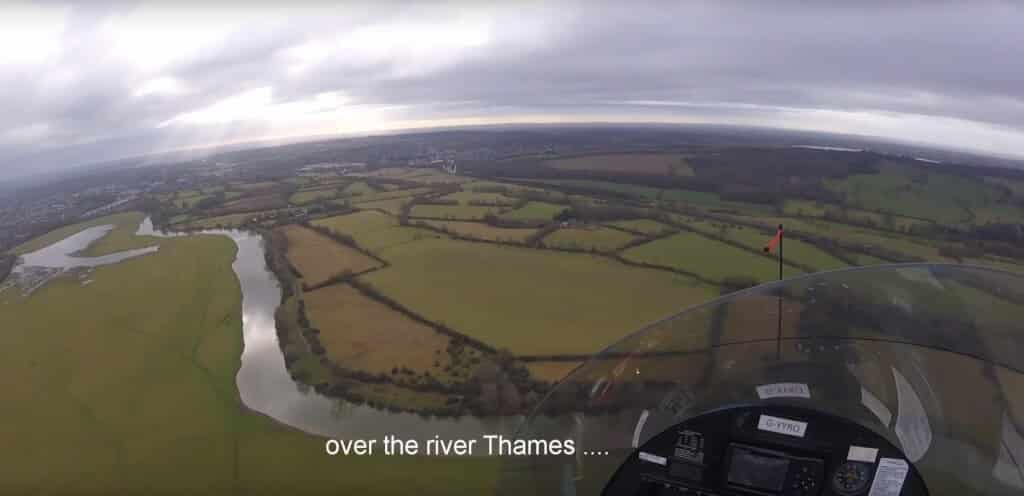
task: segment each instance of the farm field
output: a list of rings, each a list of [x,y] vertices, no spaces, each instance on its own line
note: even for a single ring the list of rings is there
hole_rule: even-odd
[[[674,230],[671,226],[649,219],[639,219],[635,220],[629,220],[610,222],[607,225],[616,227],[635,232],[652,235]]]
[[[406,244],[431,239],[439,239],[447,237],[429,230],[415,227],[401,226],[396,225],[382,229],[361,232],[353,236],[357,243],[362,247],[387,260],[389,249]]]
[[[855,206],[886,211],[905,216],[927,219],[942,223],[952,224],[969,221],[970,216],[965,207],[984,206],[995,203],[1001,196],[998,188],[982,181],[934,172],[923,175],[900,166],[883,166],[880,174],[870,174],[854,175],[840,181],[827,181],[826,185],[835,191],[845,195],[847,202]]]
[[[392,249],[390,255],[391,267],[368,274],[361,278],[406,306],[436,322],[444,322],[457,330],[497,347],[505,347],[517,354],[583,353],[596,351],[638,327],[688,305],[706,300],[717,295],[717,288],[705,285],[691,278],[655,270],[632,268],[602,257],[448,240],[426,240]]]
[[[449,338],[364,295],[349,285],[334,285],[305,293],[306,311],[314,327],[320,330],[319,338],[327,352],[327,356],[342,367],[374,373],[389,373],[395,367],[407,367],[418,374],[428,371],[437,377],[443,371],[433,365],[442,354],[447,362],[445,350],[449,343]]]
[[[212,197],[212,195],[196,194],[191,194],[193,195],[181,196],[174,200],[175,205],[182,209],[190,209],[203,200]]]
[[[382,210],[392,215],[399,215],[402,207],[411,200],[408,198],[394,198],[396,199],[374,200],[376,201],[360,202],[355,204],[357,208],[368,210],[377,209]]]
[[[518,209],[509,211],[501,215],[502,218],[513,220],[530,222],[543,221],[551,221],[557,215],[567,208],[567,206],[548,203],[531,201],[524,206]]]
[[[465,176],[453,175],[435,169],[419,168],[386,168],[366,174],[364,176],[371,177],[377,176],[408,180],[425,184],[434,184],[447,183],[458,184],[473,181],[473,179]]]
[[[378,191],[365,182],[359,181],[360,182],[355,182],[342,189],[340,197],[353,197],[367,195],[372,195]]]
[[[888,232],[812,219],[736,217],[727,216],[738,220],[760,224],[769,229],[781,223],[789,230],[826,237],[845,243],[879,247],[909,256],[931,261],[948,262],[953,261],[938,254],[938,242]]]
[[[668,189],[661,192],[659,199],[663,201],[688,203],[696,205],[713,206],[720,205],[722,201],[717,193],[676,189]]]
[[[809,266],[818,271],[847,267],[843,261],[806,242],[793,238],[784,239],[783,254],[784,260],[798,263]],[[730,228],[725,231],[725,237],[738,242],[753,249],[760,250],[775,233],[761,232],[751,229],[740,229]]]
[[[623,255],[626,259],[637,262],[648,263],[692,272],[709,279],[720,282],[730,277],[752,277],[761,282],[767,282],[778,278],[778,265],[776,260],[768,256],[758,255],[712,239],[688,232],[684,232],[626,250]],[[799,274],[799,270],[786,265],[783,272],[786,277]]]
[[[268,194],[259,196],[245,197],[224,204],[220,209],[227,212],[234,211],[246,211],[267,210],[288,207],[287,202],[278,194]]]
[[[542,241],[544,246],[561,248],[605,251],[613,251],[634,240],[635,236],[621,231],[607,228],[561,228],[544,237]]]
[[[536,229],[528,228],[501,228],[478,222],[440,221],[418,221],[429,225],[456,233],[460,235],[472,238],[492,241],[515,242],[523,242],[531,235],[536,232]]]
[[[320,284],[343,272],[359,273],[378,267],[379,262],[352,248],[341,244],[313,230],[300,226],[291,225],[279,228],[287,238],[288,242],[287,258],[302,275],[305,282],[310,285]]]
[[[396,218],[374,211],[361,211],[356,213],[316,220],[312,224],[328,228],[334,232],[351,236],[359,246],[387,260],[387,253],[390,248],[422,240],[443,238],[445,236],[429,230],[407,226],[400,226]]]
[[[657,199],[662,191],[656,188],[622,183],[579,179],[563,179],[561,180],[530,180],[529,182],[538,186],[550,185],[553,186],[563,186],[596,190],[622,194],[635,198],[652,200]]]
[[[337,197],[337,190],[333,188],[325,188],[321,189],[302,191],[297,192],[289,197],[288,202],[297,205],[302,205],[325,199],[331,199]]]
[[[314,220],[312,225],[325,227],[335,232],[347,234],[353,236],[364,233],[396,226],[398,223],[396,219],[388,215],[373,211],[361,211],[359,212]]]
[[[500,205],[511,205],[516,203],[516,200],[499,193],[478,192],[468,191],[461,191],[441,197],[444,200],[453,200],[457,201],[462,205],[468,205],[471,201],[480,202],[485,202]]]
[[[459,205],[431,205],[414,205],[410,213],[410,217],[459,220],[477,220],[482,219],[488,214],[498,213],[498,207],[475,206]]]
[[[679,154],[645,153],[617,153],[613,154],[590,155],[558,159],[546,161],[545,164],[556,169],[571,170],[583,170],[606,171],[628,173],[640,173],[664,175],[674,175],[693,176],[693,169],[686,162],[684,156]]]
[[[0,374],[19,378],[7,388],[6,398],[20,407],[7,410],[0,436],[7,450],[2,456],[5,487],[17,493],[148,493],[159,492],[197,494],[302,492],[325,487],[346,494],[397,493],[415,484],[418,493],[447,495],[453,485],[480,494],[491,492],[498,466],[496,459],[464,458],[326,457],[323,439],[292,430],[240,407],[235,383],[242,347],[239,285],[231,267],[235,252],[233,243],[225,237],[200,236],[158,240],[163,249],[151,255],[96,269],[89,287],[70,280],[54,280],[28,298],[5,299],[0,317],[3,347]],[[379,473],[387,471],[388,478],[352,478],[351,473]]]
[[[824,204],[801,200],[786,200],[783,211],[787,215],[815,217],[823,217],[827,215],[837,219],[848,219],[853,222],[864,223],[872,223],[876,226],[883,228],[894,229],[903,231],[909,229],[913,226],[930,224],[929,221],[896,215],[890,213],[884,214],[855,209],[842,209],[834,205]]]
[[[360,204],[366,202],[400,198],[406,198],[423,194],[432,191],[427,188],[408,188],[410,189],[405,189],[373,193],[369,193],[347,199],[354,204]]]

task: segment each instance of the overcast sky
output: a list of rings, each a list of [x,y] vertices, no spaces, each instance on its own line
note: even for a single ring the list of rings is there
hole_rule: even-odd
[[[663,2],[483,1],[442,3],[346,2],[339,5],[301,0],[257,4],[211,0],[154,3],[0,4],[0,177],[161,150],[267,138],[485,123],[566,122],[716,122],[875,135],[1024,158],[1024,3],[942,2],[880,2],[869,8],[809,2]]]

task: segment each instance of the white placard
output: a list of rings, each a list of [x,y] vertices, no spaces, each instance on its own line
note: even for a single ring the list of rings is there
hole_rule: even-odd
[[[849,448],[847,460],[851,461],[855,461],[869,463],[875,463],[878,453],[878,449],[851,445]]]
[[[881,458],[868,496],[899,496],[909,469],[908,463],[904,459],[885,458]]]
[[[649,453],[643,452],[639,452],[639,458],[640,460],[661,465],[667,465],[667,458],[656,455]]]
[[[804,437],[808,424],[805,422],[764,415],[760,415],[758,423],[758,429],[760,430],[797,437]]]
[[[766,384],[757,386],[756,389],[759,398],[764,399],[783,397],[795,397],[807,399],[811,398],[810,390],[807,384],[801,383],[776,383],[774,384]]]

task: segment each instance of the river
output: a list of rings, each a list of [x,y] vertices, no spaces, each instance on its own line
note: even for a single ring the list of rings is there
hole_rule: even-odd
[[[278,341],[274,317],[282,295],[278,281],[265,262],[263,239],[259,234],[242,230],[206,230],[194,233],[156,231],[148,216],[139,226],[136,235],[166,238],[197,235],[223,235],[235,242],[237,251],[232,267],[239,281],[242,294],[242,326],[243,350],[236,382],[242,404],[253,411],[310,434],[341,439],[372,438],[394,435],[406,439],[428,440],[436,436],[447,439],[470,438],[490,433],[507,434],[517,425],[518,418],[480,418],[468,416],[457,418],[437,418],[377,409],[322,395],[309,387],[295,382],[288,373]],[[94,257],[75,256],[112,230],[112,224],[88,228],[43,248],[20,256],[9,284],[19,285],[26,294],[60,274],[75,271],[85,285],[90,269],[157,252],[159,245]]]
[[[275,328],[274,313],[281,300],[281,290],[278,282],[265,263],[263,238],[256,233],[240,230],[207,230],[195,234],[211,234],[227,236],[234,241],[238,249],[232,266],[242,289],[242,327],[244,346],[236,382],[242,402],[249,408],[283,423],[311,434],[339,438],[376,438],[391,434],[408,439],[429,439],[436,435],[445,438],[477,437],[486,433],[507,433],[516,426],[517,419],[463,417],[459,418],[425,418],[415,414],[390,412],[325,396],[306,386],[296,383],[287,371]],[[182,233],[155,231],[150,218],[145,218],[136,235],[165,237],[187,235]]]

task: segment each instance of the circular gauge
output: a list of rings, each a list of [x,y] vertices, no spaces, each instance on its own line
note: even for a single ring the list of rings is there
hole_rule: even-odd
[[[845,495],[855,495],[860,493],[867,489],[870,477],[870,470],[869,466],[863,463],[853,462],[848,461],[839,466],[833,474],[832,479],[832,485],[834,490],[839,493]]]

